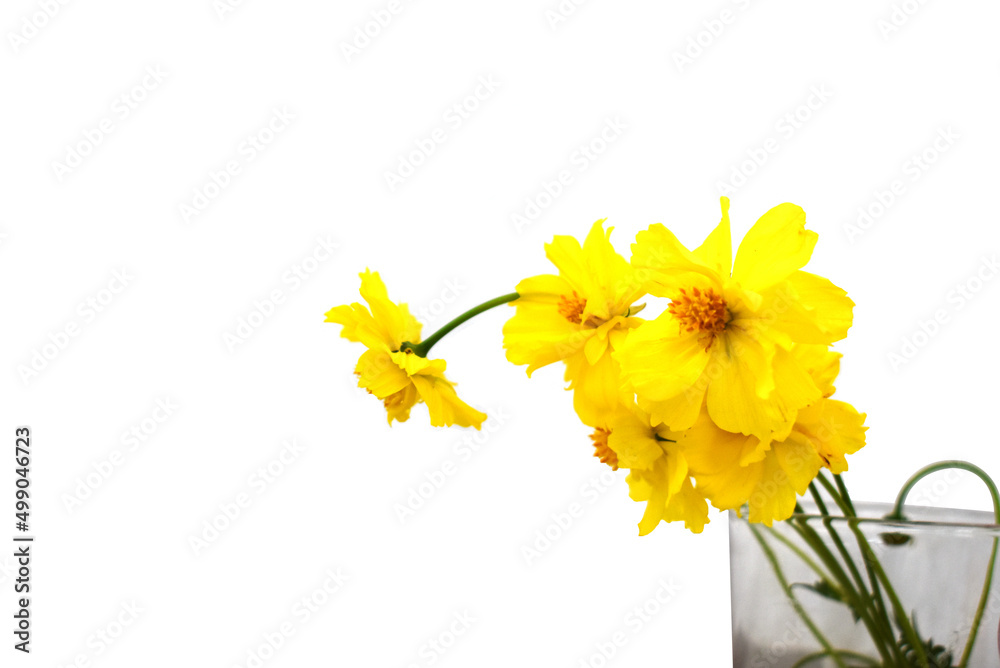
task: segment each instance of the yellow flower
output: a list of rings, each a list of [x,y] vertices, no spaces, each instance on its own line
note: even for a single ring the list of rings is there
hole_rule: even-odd
[[[826,467],[836,474],[848,470],[845,455],[856,453],[865,443],[865,414],[859,413],[849,404],[827,398],[834,390],[832,382],[836,375],[840,355],[829,351],[822,346],[796,346],[792,353],[823,389],[824,396],[811,405],[798,411],[796,421],[787,435],[781,440],[775,438],[761,460],[741,466],[746,453],[758,451],[759,440],[756,436],[727,432],[718,428],[704,412],[681,440],[698,489],[720,510],[739,509],[745,502],[749,507],[749,521],[771,525],[773,521],[786,519],[793,514],[797,496],[804,493],[821,468]]]
[[[359,303],[335,307],[326,313],[326,322],[343,325],[342,336],[352,341],[363,343],[368,349],[359,360],[354,373],[359,377],[358,385],[384,402],[390,426],[394,420],[404,423],[409,417],[411,408],[418,402],[426,402],[432,426],[472,426],[478,429],[487,416],[458,399],[452,383],[444,377],[446,362],[441,359],[426,359],[410,351],[400,352],[402,342],[419,343],[421,325],[410,313],[406,305],[393,303],[388,297],[385,286],[378,274],[367,270],[361,274],[361,294],[372,310]]]
[[[630,497],[637,502],[646,501],[646,508],[639,525],[640,536],[648,534],[661,522],[683,521],[686,527],[695,533],[700,533],[708,521],[706,500],[692,484],[687,461],[682,447],[678,442],[681,436],[662,425],[651,427],[648,416],[634,405],[630,407],[621,406],[607,418],[607,427],[597,429],[591,438],[595,441],[595,455],[614,469],[623,468],[630,469],[626,480],[630,490]]]
[[[715,424],[727,431],[757,436],[760,447],[744,453],[741,465],[761,459],[775,431],[775,438],[785,437],[795,420],[796,411],[820,399],[821,390],[790,351],[794,343],[828,344],[843,338],[851,324],[853,304],[844,291],[826,279],[800,270],[809,260],[818,235],[804,229],[805,213],[793,204],[782,204],[765,213],[744,237],[733,263],[727,198],[722,198],[722,220],[701,246],[689,252],[662,223],[638,234],[631,262],[637,272],[646,272],[649,293],[671,299],[668,309],[657,318],[632,331],[614,357],[621,365],[622,380],[635,391],[640,405],[651,414],[653,424],[664,423],[679,432],[694,425],[704,405]]]
[[[621,398],[618,363],[610,355],[623,341],[627,330],[643,322],[633,316],[642,308],[631,305],[645,293],[642,282],[636,278],[628,262],[615,251],[609,240],[612,229],[603,230],[604,220],[598,220],[592,227],[582,246],[570,236],[555,236],[551,244],[546,244],[546,255],[559,271],[559,275],[545,274],[521,280],[516,289],[520,297],[511,304],[517,309],[503,329],[507,359],[515,364],[526,364],[529,377],[538,368],[560,361],[567,363],[565,377],[574,393],[574,407],[585,424],[596,424],[604,413],[617,406]]]

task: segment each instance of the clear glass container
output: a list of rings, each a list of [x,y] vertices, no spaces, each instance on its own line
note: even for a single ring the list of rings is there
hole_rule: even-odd
[[[857,538],[848,520],[840,516],[824,521],[812,505],[802,502],[803,513],[770,528],[751,524],[730,512],[730,553],[734,668],[825,668],[839,665],[828,657],[802,660],[825,649],[793,606],[774,569],[776,562],[804,612],[833,648],[874,659],[873,663],[846,653],[841,656],[845,666],[920,666],[916,663],[883,660],[864,621],[856,621],[851,608],[822,586],[816,586],[821,578],[794,549],[813,559],[815,565],[829,575],[830,570],[795,527],[811,531],[814,544],[817,536],[829,554],[835,555],[848,578],[851,574],[830,531],[836,532],[863,580],[869,581]],[[942,647],[933,666],[958,667],[980,601],[995,540],[1000,534],[1000,528],[993,523],[993,513],[906,506],[906,521],[888,521],[881,519],[893,509],[888,504],[856,503],[858,520],[854,520],[892,584],[903,609],[913,617],[921,639]],[[967,668],[999,668],[1000,579],[995,572]],[[893,617],[891,603],[883,590],[889,617]],[[763,537],[775,562],[759,541]],[[893,632],[899,642],[899,629],[894,625]]]

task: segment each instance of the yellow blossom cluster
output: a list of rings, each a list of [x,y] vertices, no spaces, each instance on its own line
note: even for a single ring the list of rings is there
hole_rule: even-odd
[[[841,359],[829,346],[845,337],[852,323],[854,303],[830,280],[802,270],[811,257],[818,235],[806,229],[803,209],[787,202],[766,212],[746,234],[733,257],[727,198],[722,198],[722,219],[701,245],[690,251],[661,223],[638,233],[628,261],[613,248],[604,219],[595,222],[582,244],[571,236],[556,236],[544,249],[558,272],[523,279],[512,294],[476,307],[421,344],[420,325],[404,304],[392,303],[377,273],[362,272],[361,294],[367,302],[335,307],[326,314],[326,321],[342,325],[342,336],[367,346],[355,369],[360,386],[384,402],[389,422],[407,420],[414,404],[426,403],[432,425],[479,427],[487,416],[460,400],[445,374],[445,360],[426,358],[430,345],[462,321],[502,302],[516,309],[503,328],[507,360],[526,367],[529,376],[538,368],[562,361],[576,414],[593,432],[594,456],[613,469],[626,468],[631,499],[647,502],[638,528],[644,536],[662,522],[682,521],[691,531],[700,532],[708,521],[708,503],[721,510],[748,508],[749,521],[767,524],[788,518],[822,467],[839,474],[847,469],[846,455],[855,453],[865,444],[865,416],[848,404],[831,398]],[[648,321],[639,317],[645,297],[669,300],[660,315]]]
[[[638,233],[629,261],[614,250],[603,220],[595,223],[582,245],[571,237],[557,236],[545,249],[558,274],[535,276],[519,283],[515,314],[503,329],[508,361],[528,365],[528,371],[562,360],[578,415],[594,432],[595,456],[613,468],[627,468],[631,498],[647,502],[639,533],[648,534],[662,521],[680,521],[696,533],[708,522],[708,503],[723,511],[748,505],[750,521],[768,524],[791,516],[797,500],[823,466],[838,474],[848,468],[845,457],[865,445],[865,417],[848,404],[832,399],[840,358],[829,346],[845,337],[852,322],[853,301],[831,281],[804,271],[818,236],[805,228],[805,213],[796,205],[782,204],[765,213],[747,233],[733,258],[727,198],[722,198],[722,219],[701,245],[690,251],[661,223]],[[670,300],[656,319],[642,320],[635,302],[647,296]]]

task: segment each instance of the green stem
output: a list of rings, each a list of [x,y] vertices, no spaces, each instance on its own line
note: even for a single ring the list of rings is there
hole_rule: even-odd
[[[906,497],[917,482],[929,474],[946,469],[958,469],[970,472],[979,477],[989,489],[994,507],[994,524],[1000,524],[1000,492],[990,476],[982,469],[968,462],[956,460],[948,460],[926,466],[913,475],[904,485],[898,495],[892,512],[885,518],[891,520],[904,520],[902,510]],[[992,582],[998,549],[998,538],[994,538],[991,555],[983,588],[970,632],[957,668],[965,668],[968,664],[986,605]]]
[[[804,562],[810,569],[814,571],[821,580],[833,586],[832,582],[833,578],[823,570],[821,566],[793,542],[778,531],[772,527],[768,527],[769,533],[777,540],[784,545]]]
[[[805,519],[801,518],[790,521],[790,525],[811,548],[826,566],[839,584],[842,592],[847,596],[847,604],[855,610],[859,611],[858,616],[864,620],[878,652],[887,666],[893,665],[892,659],[880,634],[876,633],[864,610],[862,597],[855,589],[852,581],[818,533],[811,527]],[[796,503],[796,513],[803,515],[801,507]],[[820,498],[819,508],[826,508]]]
[[[855,507],[845,484],[842,478],[839,474],[834,474],[835,483],[844,501],[852,516],[857,517]]]
[[[799,616],[805,623],[826,652],[840,668],[847,668],[843,660],[806,612],[797,599],[784,574],[777,558],[770,546],[765,541],[758,528],[750,524],[750,528],[754,536],[760,544],[775,573],[778,580]]]
[[[889,579],[858,525],[856,516],[850,513],[849,507],[833,485],[820,473],[817,477],[848,519],[848,523],[856,538],[866,563],[870,565],[889,598],[892,605],[897,624],[902,630],[915,653],[922,668],[930,668],[923,644],[909,620],[908,616]]]
[[[469,310],[450,321],[425,340],[417,344],[407,342],[403,342],[400,347],[401,351],[410,350],[415,354],[421,357],[426,357],[430,350],[440,339],[465,322],[478,315],[497,306],[516,300],[520,295],[514,292],[493,299],[483,303]]]
[[[852,659],[861,661],[868,665],[877,668],[881,668],[881,664],[877,661],[865,655],[859,653],[846,650],[835,650],[838,654]],[[802,658],[793,665],[792,668],[800,668],[814,661],[831,656],[827,651],[823,651],[814,653]]]
[[[823,522],[844,562],[847,566],[856,585],[857,596],[854,608],[857,615],[862,619],[873,641],[884,660],[888,662],[890,658],[889,648],[896,646],[890,628],[886,628],[877,618],[873,617],[871,613],[875,608],[872,595],[868,590],[862,577],[854,561],[836,530],[832,527],[832,518],[819,492],[814,483],[809,483],[809,489],[824,519]],[[888,638],[883,637],[888,630]]]
[[[874,612],[884,631],[888,632],[888,639],[893,641],[890,646],[900,655],[902,651],[894,641],[891,623],[879,583],[878,579],[871,564],[866,559],[865,563],[867,575],[872,587],[872,596]],[[856,510],[845,483],[839,474],[835,474],[834,477],[837,487],[846,506],[852,516],[856,518]]]
[[[885,518],[889,520],[905,520],[902,510],[907,495],[919,480],[932,473],[947,469],[956,469],[965,470],[978,476],[987,486],[990,492],[994,507],[995,523],[1000,524],[1000,492],[990,476],[982,469],[972,463],[956,460],[947,460],[926,466],[913,475],[904,485],[898,495],[892,512]]]

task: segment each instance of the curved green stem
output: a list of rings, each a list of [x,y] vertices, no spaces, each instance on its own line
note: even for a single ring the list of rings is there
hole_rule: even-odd
[[[514,292],[493,299],[483,303],[469,310],[450,321],[425,340],[417,344],[403,342],[400,347],[401,351],[410,350],[415,354],[421,357],[426,357],[430,350],[440,339],[465,322],[478,315],[497,306],[516,300],[520,295]]]
[[[893,511],[885,518],[891,520],[905,520],[902,510],[907,495],[919,480],[932,473],[947,469],[956,469],[965,470],[978,476],[989,489],[994,507],[994,522],[1000,525],[1000,492],[991,478],[984,470],[973,464],[958,460],[947,460],[926,466],[915,473],[904,485],[897,496]]]
[[[892,520],[904,520],[902,510],[906,497],[916,483],[928,474],[947,469],[958,469],[968,471],[979,477],[989,489],[994,507],[994,524],[1000,524],[1000,492],[994,482],[984,470],[968,462],[957,460],[948,460],[926,466],[913,475],[904,485],[898,495],[892,512],[885,518]],[[957,668],[966,668],[969,661],[991,588],[998,550],[998,538],[994,538],[992,549],[986,576],[978,605],[965,646]]]

